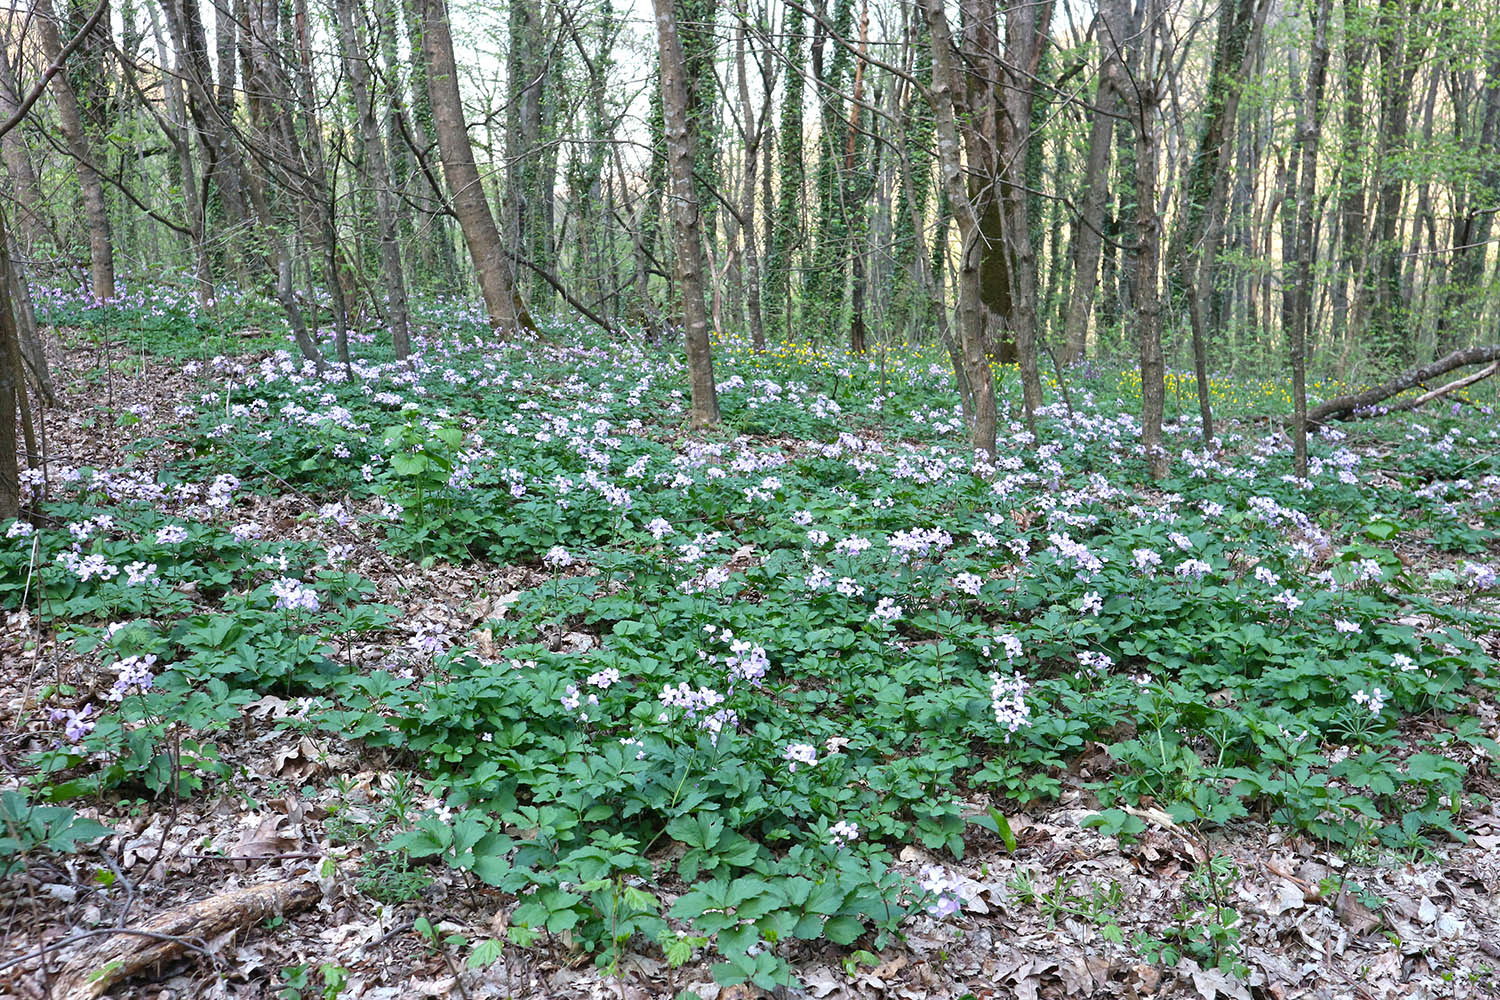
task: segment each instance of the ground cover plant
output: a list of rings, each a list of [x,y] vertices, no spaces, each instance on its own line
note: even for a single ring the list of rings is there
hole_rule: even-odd
[[[1486,398],[1322,430],[1303,480],[1293,476],[1278,385],[1220,381],[1226,427],[1205,446],[1187,412],[1168,413],[1172,473],[1156,481],[1144,462],[1131,378],[1101,367],[1076,371],[1026,427],[1015,373],[1001,369],[1002,437],[994,457],[970,451],[946,359],[928,349],[884,347],[860,357],[789,342],[760,355],[731,337],[716,345],[723,428],[690,435],[679,345],[601,339],[560,323],[542,340],[501,340],[434,306],[407,362],[364,343],[354,363],[318,372],[285,347],[205,353],[196,315],[174,310],[140,347],[175,357],[184,392],[138,404],[123,400],[112,464],[59,463],[29,481],[35,516],[0,525],[0,594],[16,664],[0,867],[13,887],[61,886],[78,875],[96,907],[218,857],[290,863],[382,934],[399,933],[460,989],[533,995],[508,977],[550,961],[632,989],[858,990],[914,941],[980,930],[986,914],[1011,912],[1098,934],[1100,991],[1205,977],[1229,996],[1279,981],[1250,945],[1247,861],[1230,856],[1248,837],[1301,858],[1338,859],[1319,879],[1281,871],[1304,905],[1409,957],[1415,940],[1431,979],[1488,975],[1479,965],[1441,966],[1453,943],[1347,873],[1430,863],[1490,832],[1495,718],[1500,432]],[[1171,913],[1151,916],[1136,882],[1053,878],[1040,861],[1063,813],[1078,844],[1126,858],[1178,857]],[[208,962],[217,979],[303,997],[377,986],[346,948],[334,944],[279,967]],[[932,991],[993,981],[1079,992],[1073,967],[948,974]],[[162,309],[145,294],[111,310],[75,309],[65,320],[87,341]],[[224,837],[178,822],[216,805],[255,822]],[[7,974],[37,976],[38,932]],[[1463,912],[1473,934],[1495,931],[1493,914]],[[422,581],[462,580],[439,600]]]

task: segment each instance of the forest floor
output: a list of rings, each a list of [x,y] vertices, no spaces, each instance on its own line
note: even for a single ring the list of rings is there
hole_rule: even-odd
[[[259,354],[213,362],[140,354],[109,367],[84,330],[64,328],[53,364],[64,398],[46,417],[49,469],[113,470],[53,499],[1,568],[0,700],[6,789],[30,789],[6,815],[11,825],[53,800],[112,832],[2,844],[0,994],[28,997],[92,995],[100,962],[164,945],[170,954],[108,989],[119,997],[798,997],[1478,997],[1500,995],[1500,787],[1495,774],[1500,636],[1493,581],[1500,482],[1494,423],[1477,411],[1376,421],[1318,445],[1326,471],[1314,487],[1284,483],[1280,457],[1248,421],[1186,463],[1207,473],[1150,485],[1133,466],[1129,417],[1103,406],[1052,418],[1054,449],[1011,461],[971,471],[933,374],[912,363],[906,394],[810,358],[736,359],[720,377],[741,434],[685,439],[670,364],[631,349],[470,352],[435,342],[415,370],[386,365],[326,383]],[[164,931],[164,914],[268,882],[312,885],[287,912]],[[889,540],[938,523],[951,535],[875,563],[857,544],[810,554],[833,538]],[[703,691],[715,676],[724,700],[648,698],[678,677]],[[821,909],[802,897],[771,887],[837,884],[843,894]],[[121,664],[150,650],[156,679],[132,688]],[[132,555],[161,569],[133,593],[119,571]],[[69,544],[117,568],[103,579],[68,562]],[[670,548],[652,547],[651,514],[667,515]],[[1023,719],[999,682],[1025,676]],[[152,497],[142,483],[202,485]],[[646,699],[615,702],[634,674]]]

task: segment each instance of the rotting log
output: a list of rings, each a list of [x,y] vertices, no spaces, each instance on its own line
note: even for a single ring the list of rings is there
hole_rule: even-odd
[[[230,931],[246,928],[271,917],[284,915],[306,908],[321,898],[322,892],[316,881],[294,878],[233,889],[168,911],[139,926],[106,934],[66,959],[51,994],[64,1000],[93,1000],[120,982],[174,960],[188,952],[205,950],[205,943]]]

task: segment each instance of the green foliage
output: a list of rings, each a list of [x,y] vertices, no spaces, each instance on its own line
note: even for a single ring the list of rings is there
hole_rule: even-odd
[[[39,850],[61,853],[75,853],[84,844],[112,834],[113,830],[66,807],[35,804],[24,790],[0,791],[0,879],[25,869],[28,856]]]
[[[1388,427],[1360,453],[1332,437],[1314,442],[1312,485],[1286,482],[1283,459],[1246,440],[1179,462],[1179,478],[1148,485],[1123,391],[1041,414],[1042,450],[1027,450],[1019,426],[995,466],[974,466],[938,360],[920,352],[859,360],[791,343],[759,356],[723,345],[720,378],[727,423],[743,435],[681,439],[680,362],[646,347],[519,347],[449,340],[410,366],[379,363],[320,381],[284,356],[224,376],[172,444],[164,479],[119,498],[122,474],[83,474],[46,503],[44,527],[0,549],[0,604],[51,624],[105,677],[91,688],[48,688],[43,703],[64,713],[28,758],[30,802],[193,795],[232,778],[216,750],[250,705],[288,705],[270,724],[388,758],[405,777],[328,816],[329,837],[361,849],[356,887],[388,905],[418,899],[437,871],[513,901],[504,938],[458,941],[430,925],[418,935],[478,967],[558,935],[612,973],[631,949],[661,947],[670,965],[707,955],[718,983],[793,986],[789,941],[878,953],[934,894],[898,871],[892,856],[908,843],[961,860],[981,835],[1019,852],[1007,815],[1048,804],[1082,769],[1102,808],[1087,824],[1126,843],[1145,832],[1140,806],[1203,830],[1259,818],[1346,850],[1412,852],[1460,834],[1464,752],[1500,750],[1467,710],[1476,689],[1498,683],[1477,634],[1492,626],[1483,567],[1461,561],[1437,576],[1410,553],[1459,542],[1458,479],[1500,475],[1481,428],[1444,419],[1428,438]],[[353,536],[391,559],[505,561],[514,592],[487,594],[477,633],[423,637],[326,545],[286,540],[292,534]],[[1176,929],[1136,950],[1234,969],[1238,922],[1222,890],[1233,874],[1209,864]],[[1120,888],[1063,883],[1012,889],[1053,916],[1089,919],[1119,938]],[[254,535],[205,502],[221,476],[225,508],[250,491],[298,489],[306,522]],[[106,704],[96,697],[126,665],[151,659],[153,678]],[[1383,453],[1401,487],[1373,489],[1352,471]],[[1471,533],[1495,503],[1489,491],[1460,522]],[[384,652],[356,661],[351,644]]]

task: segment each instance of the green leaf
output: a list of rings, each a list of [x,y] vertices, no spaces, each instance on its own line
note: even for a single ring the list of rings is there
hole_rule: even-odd
[[[503,945],[499,940],[490,938],[477,942],[473,948],[467,960],[468,967],[474,969],[483,969],[493,964],[503,956]]]
[[[863,930],[863,926],[857,918],[846,915],[831,917],[824,925],[824,936],[834,943],[840,945],[848,945],[858,938]]]

